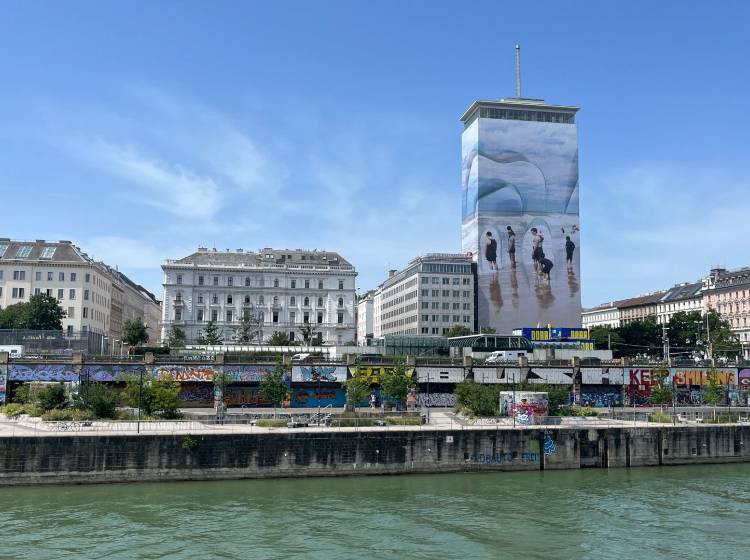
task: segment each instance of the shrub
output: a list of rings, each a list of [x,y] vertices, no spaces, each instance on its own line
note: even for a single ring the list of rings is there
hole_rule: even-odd
[[[31,404],[12,403],[0,408],[0,412],[1,412],[10,418],[16,418],[21,415],[26,414],[30,416],[40,416],[43,412],[38,405]]]
[[[421,418],[412,416],[406,416],[404,417],[386,417],[385,420],[387,424],[392,425],[421,425]]]
[[[258,419],[255,425],[259,427],[265,427],[269,428],[280,427],[287,427],[287,420],[277,419]]]
[[[501,387],[493,385],[484,385],[470,381],[465,381],[456,385],[455,391],[457,407],[472,416],[497,416],[499,409],[499,395]]]
[[[30,402],[29,395],[29,385],[26,383],[24,383],[15,388],[13,392],[13,401],[17,403],[25,404]]]
[[[661,423],[672,423],[672,417],[668,414],[662,411],[656,411],[651,416],[649,420],[652,422]]]
[[[79,408],[90,410],[96,418],[115,418],[117,411],[116,409],[120,396],[119,392],[112,387],[101,383],[91,383],[81,389],[76,403]]]
[[[51,385],[49,385],[42,388],[36,393],[36,400],[41,409],[45,412],[49,411],[49,410],[62,408],[66,405],[67,399],[64,387],[62,383]]]
[[[599,415],[599,412],[590,407],[570,406],[566,406],[558,409],[556,416],[557,415],[561,416],[578,417],[595,417]]]
[[[92,412],[88,410],[72,409],[52,409],[42,414],[42,420],[47,421],[80,421],[93,420],[94,416]]]

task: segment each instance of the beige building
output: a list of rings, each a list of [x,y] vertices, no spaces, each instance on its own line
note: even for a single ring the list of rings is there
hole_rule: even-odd
[[[66,313],[63,323],[63,330],[70,335],[74,332],[92,333],[104,336],[103,346],[111,348],[125,318],[144,318],[159,312],[159,305],[146,290],[134,283],[123,274],[100,262],[95,261],[69,240],[47,241],[43,240],[21,241],[0,238],[0,304],[2,308],[29,300],[32,295],[43,293],[55,298]],[[121,288],[121,284],[129,284],[127,289]]]

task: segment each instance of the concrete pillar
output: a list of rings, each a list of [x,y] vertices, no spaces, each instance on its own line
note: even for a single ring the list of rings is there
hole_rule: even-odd
[[[529,369],[528,362],[528,357],[524,356],[519,357],[520,381],[521,383],[525,383],[527,381]]]
[[[225,354],[223,353],[217,353],[214,357],[214,364],[221,365],[225,364]]]
[[[415,367],[416,365],[416,357],[414,356],[406,356],[406,365],[410,367]]]
[[[465,368],[469,368],[473,367],[473,360],[472,356],[464,356],[463,359],[463,365]]]
[[[346,354],[345,357],[345,362],[347,366],[352,366],[356,365],[356,360],[357,356],[354,354]]]

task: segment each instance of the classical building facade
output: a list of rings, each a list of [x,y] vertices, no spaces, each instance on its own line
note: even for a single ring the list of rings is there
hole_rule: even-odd
[[[620,326],[620,314],[618,308],[614,305],[614,301],[610,303],[587,309],[582,312],[582,326],[586,328],[603,327],[616,328]]]
[[[685,283],[677,285],[667,291],[657,304],[657,323],[666,325],[674,314],[680,312],[690,312],[694,311],[703,312],[702,291],[702,282],[696,282],[694,283]]]
[[[712,309],[717,311],[730,325],[733,330],[737,333],[745,358],[750,358],[750,266],[734,270],[729,270],[722,268],[712,269],[709,274],[702,282],[703,304],[703,309],[707,311]]]
[[[387,335],[445,335],[453,325],[463,325],[474,331],[476,327],[476,304],[475,300],[476,278],[476,266],[463,254],[428,254],[414,259],[401,271],[390,270],[389,277],[378,287],[373,296],[373,332],[375,339]]]
[[[160,305],[148,291],[108,265],[94,260],[70,241],[16,241],[0,237],[0,306],[4,308],[10,305],[26,301],[33,295],[43,293],[55,298],[66,313],[62,329],[68,333],[87,332],[102,335],[109,350],[116,348],[115,340],[121,338],[122,320],[140,318],[152,331],[152,342],[158,342],[158,317],[160,313]]]
[[[239,249],[233,252],[200,247],[195,253],[177,260],[166,260],[162,266],[164,274],[164,297],[161,335],[165,337],[174,324],[184,330],[188,343],[196,343],[210,321],[217,325],[226,343],[232,342],[243,318],[254,323],[252,342],[264,342],[276,331],[285,332],[291,340],[300,341],[302,328],[306,323],[314,328],[316,339],[322,343],[339,344],[354,340],[356,331],[355,316],[355,268],[336,252],[321,251],[261,249],[256,252]]]

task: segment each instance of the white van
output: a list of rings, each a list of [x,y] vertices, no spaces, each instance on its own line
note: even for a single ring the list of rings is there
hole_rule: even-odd
[[[312,355],[309,353],[297,353],[299,354],[294,354],[292,357],[292,362],[295,363],[304,363],[310,360],[310,359]]]
[[[497,351],[493,352],[485,358],[485,363],[490,363],[507,362],[514,361],[521,357],[526,357],[526,350],[506,350],[504,351]]]

